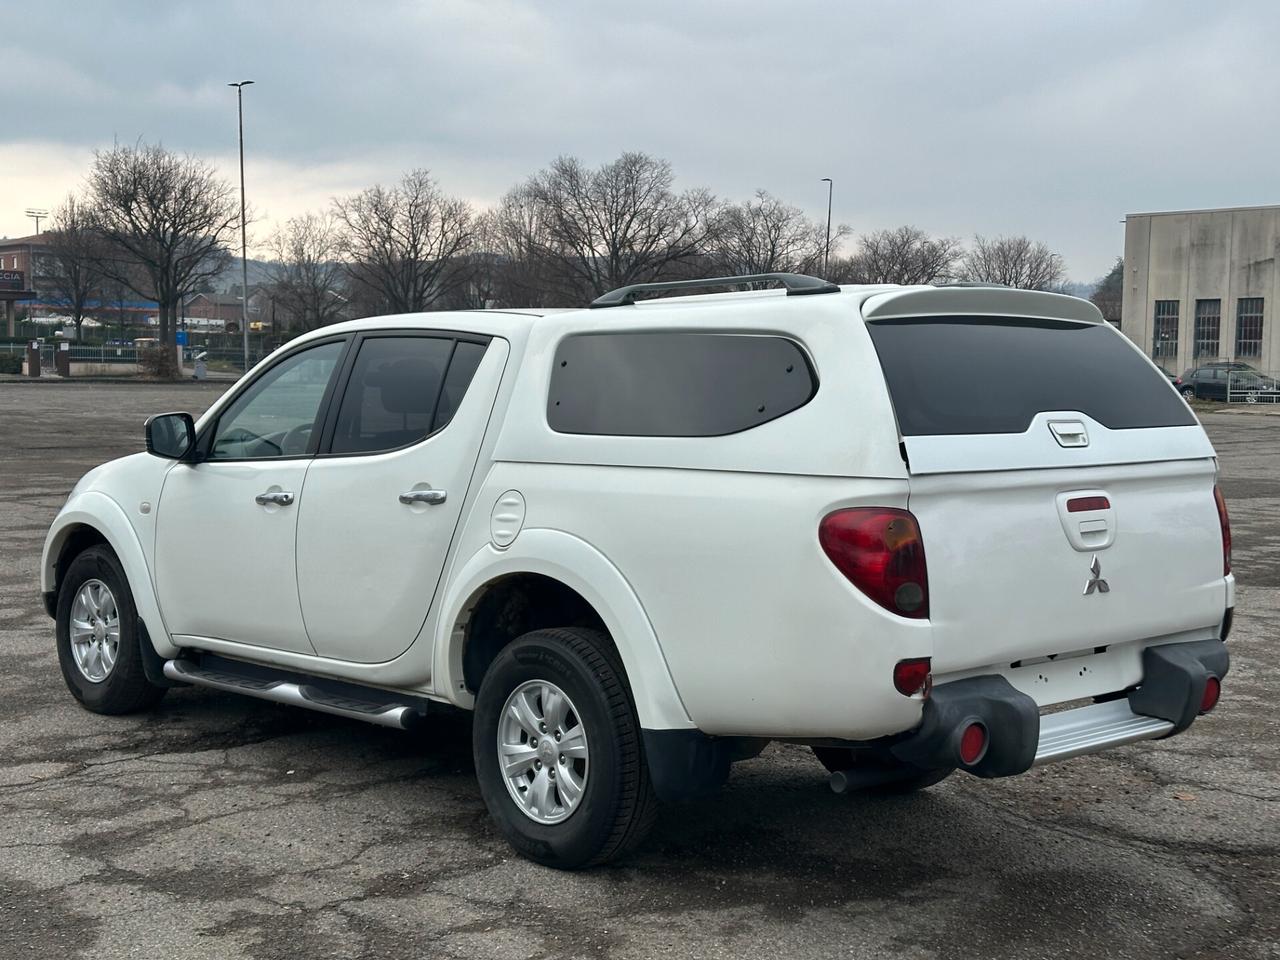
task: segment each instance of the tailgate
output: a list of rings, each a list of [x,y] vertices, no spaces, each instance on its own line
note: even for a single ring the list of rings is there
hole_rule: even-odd
[[[1215,467],[1210,459],[1085,468],[932,475],[912,478],[909,507],[919,521],[927,556],[935,673],[942,674],[994,664],[1005,666],[1030,658],[1070,653],[1218,625],[1226,602],[1221,537],[1213,494]]]
[[[935,675],[1072,653],[1217,626],[1223,615],[1227,595],[1221,533],[1214,496],[1216,465],[1213,448],[1189,409],[1158,370],[1127,340],[1105,323],[1055,317],[948,315],[867,319],[896,412],[910,473],[909,508],[918,519],[927,556]],[[998,304],[1000,292],[988,291],[982,297]]]

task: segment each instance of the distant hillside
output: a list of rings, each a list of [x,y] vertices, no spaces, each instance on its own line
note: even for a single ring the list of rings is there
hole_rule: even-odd
[[[237,254],[232,260],[228,268],[213,279],[212,285],[214,293],[225,294],[231,293],[233,288],[238,288],[241,282],[241,263]],[[248,258],[247,263],[248,284],[251,288],[271,281],[269,271],[274,262]]]

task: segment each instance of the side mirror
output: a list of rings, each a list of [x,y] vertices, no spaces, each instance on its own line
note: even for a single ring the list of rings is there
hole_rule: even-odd
[[[185,412],[177,412],[154,415],[145,422],[146,449],[148,453],[163,458],[177,460],[185,459],[194,448],[195,440],[194,420],[190,414]]]

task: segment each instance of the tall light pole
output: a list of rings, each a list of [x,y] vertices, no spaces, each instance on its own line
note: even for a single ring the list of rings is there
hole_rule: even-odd
[[[826,236],[824,258],[824,264],[823,279],[829,279],[829,261],[831,220],[832,202],[833,182],[832,178],[821,178],[821,182],[828,182],[828,206],[826,226]]]
[[[244,86],[254,84],[251,79],[227,84],[237,89],[240,180],[241,206],[242,266],[242,320],[241,324],[245,373],[249,371],[249,348],[247,306],[248,293],[247,278],[246,202],[245,195],[243,119],[242,90]]]

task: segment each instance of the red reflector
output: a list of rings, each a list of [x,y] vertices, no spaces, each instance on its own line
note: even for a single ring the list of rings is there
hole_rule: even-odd
[[[819,542],[824,552],[841,573],[873,601],[899,616],[926,620],[929,615],[928,590],[925,555],[919,528],[915,517],[906,510],[878,507],[840,509],[824,517],[819,526]]]
[[[1073,498],[1067,501],[1067,509],[1069,513],[1083,512],[1110,509],[1109,499],[1103,496]]]
[[[930,658],[918,658],[899,661],[895,666],[893,672],[893,679],[894,685],[898,692],[905,696],[911,696],[926,689],[930,679],[931,663]]]
[[[1207,713],[1215,707],[1220,697],[1221,689],[1220,681],[1216,677],[1210,676],[1206,682],[1204,691],[1200,708],[1200,713]]]
[[[1224,576],[1231,572],[1231,533],[1228,513],[1224,499],[1219,488],[1215,484],[1214,493],[1221,531],[1223,547],[1223,562]]]
[[[979,761],[985,753],[987,745],[987,732],[985,726],[977,722],[968,725],[963,732],[961,737],[959,751],[961,762],[966,765],[971,765]]]

